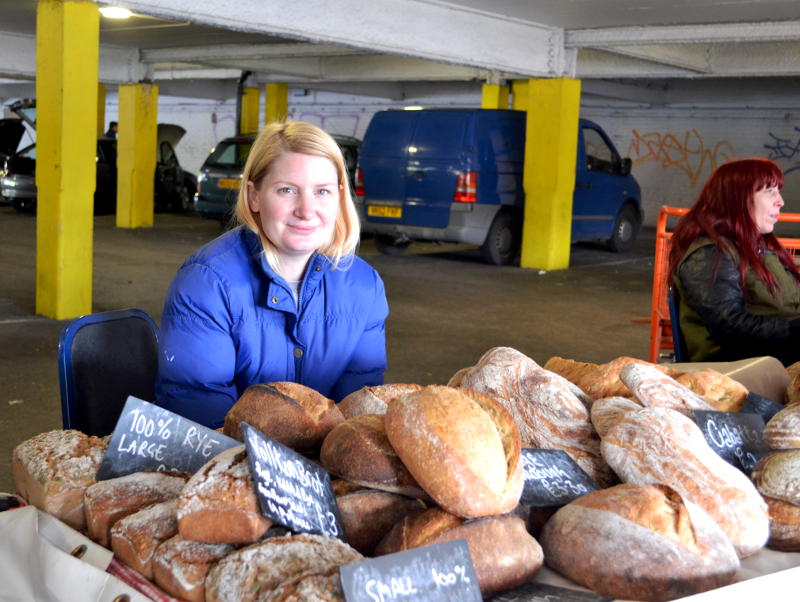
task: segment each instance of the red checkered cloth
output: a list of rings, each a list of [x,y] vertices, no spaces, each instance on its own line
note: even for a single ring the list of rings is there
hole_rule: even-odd
[[[181,602],[181,601],[168,595],[137,571],[113,557],[106,571],[118,578],[151,600],[158,602]]]

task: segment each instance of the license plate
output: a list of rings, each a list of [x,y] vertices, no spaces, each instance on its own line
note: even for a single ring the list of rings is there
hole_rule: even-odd
[[[368,205],[367,210],[367,215],[373,217],[396,218],[402,218],[402,207],[396,206]]]
[[[238,189],[240,186],[240,182],[238,179],[228,178],[220,178],[218,181],[218,187],[228,189]]]

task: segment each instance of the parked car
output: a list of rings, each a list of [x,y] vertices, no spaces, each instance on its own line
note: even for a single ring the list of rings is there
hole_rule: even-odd
[[[185,132],[182,127],[170,124],[159,124],[156,169],[154,182],[155,210],[182,212],[192,209],[191,200],[196,189],[196,180],[193,175],[183,171],[174,152],[174,147]],[[34,143],[22,149],[5,161],[0,180],[0,195],[10,200],[17,210],[23,212],[35,212],[37,191],[35,182],[36,148]],[[96,187],[94,195],[95,214],[115,213],[116,209],[117,179],[117,140],[110,138],[99,138],[97,142],[96,167]]]
[[[0,181],[4,178],[8,172],[9,163],[14,156],[25,132],[25,128],[20,119],[0,119]],[[6,203],[11,202],[11,198],[5,196],[1,188],[0,191],[0,202]]]
[[[362,233],[373,234],[379,251],[389,254],[401,254],[413,240],[471,243],[480,246],[483,258],[490,264],[509,264],[515,259],[521,242],[524,199],[523,174],[526,120],[524,111],[477,109],[432,109],[415,111],[389,110],[376,113],[367,128],[360,152],[356,186],[357,202],[362,220]],[[603,129],[591,121],[580,119],[575,190],[573,200],[572,241],[604,240],[612,251],[626,251],[632,247],[643,219],[639,185],[630,173],[631,161],[621,157]]]
[[[194,199],[195,210],[200,216],[227,221],[231,217],[237,198],[245,163],[255,138],[251,136],[237,136],[224,139],[213,149],[201,167],[197,181],[197,192]],[[350,180],[351,191],[354,189],[355,170],[357,165],[360,142],[357,138],[338,135],[332,135],[334,139],[341,148]]]

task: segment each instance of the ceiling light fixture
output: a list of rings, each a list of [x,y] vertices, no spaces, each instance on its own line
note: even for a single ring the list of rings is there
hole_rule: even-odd
[[[116,19],[126,19],[132,16],[132,13],[129,9],[120,7],[105,6],[99,8],[100,14],[107,18]]]

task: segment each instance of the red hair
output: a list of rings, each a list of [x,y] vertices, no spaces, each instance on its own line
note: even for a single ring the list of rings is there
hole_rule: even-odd
[[[675,277],[678,266],[690,245],[699,237],[706,236],[723,252],[723,238],[733,244],[739,255],[740,282],[743,289],[746,271],[750,266],[771,292],[774,293],[777,285],[776,279],[767,269],[759,256],[759,252],[768,249],[774,251],[785,266],[800,280],[800,274],[787,250],[781,245],[774,233],[760,234],[752,215],[755,193],[765,188],[782,187],[784,182],[783,174],[779,166],[769,159],[750,158],[728,162],[718,167],[706,182],[694,206],[679,222],[673,234],[669,262],[669,272],[671,279]]]

